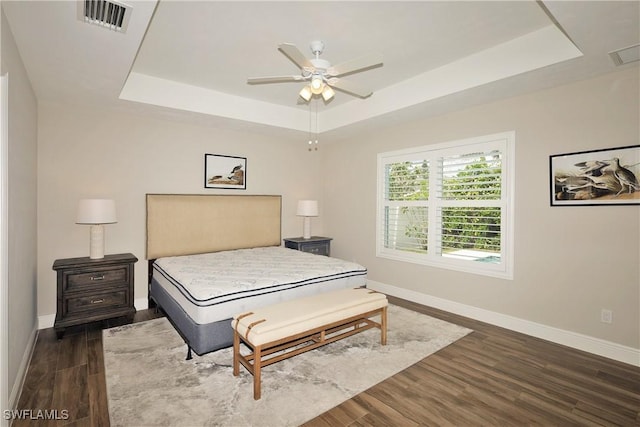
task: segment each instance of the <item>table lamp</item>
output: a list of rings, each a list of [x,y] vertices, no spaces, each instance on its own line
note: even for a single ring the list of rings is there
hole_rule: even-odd
[[[78,207],[76,223],[91,225],[90,234],[90,259],[100,259],[104,258],[104,224],[109,224],[116,223],[116,213],[114,200],[108,199],[83,199],[79,201]]]
[[[304,216],[303,235],[303,239],[310,239],[311,235],[311,226],[310,217],[318,217],[318,202],[314,200],[299,200],[297,208],[297,216]]]

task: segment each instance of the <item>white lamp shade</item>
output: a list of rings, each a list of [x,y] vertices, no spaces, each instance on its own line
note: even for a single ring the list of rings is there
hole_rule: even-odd
[[[116,216],[115,201],[110,199],[83,199],[79,201],[78,206],[76,224],[109,224],[117,222]]]
[[[326,84],[322,92],[322,96],[324,100],[325,101],[329,101],[335,94],[335,93],[332,88],[327,85]]]
[[[318,202],[315,200],[299,200],[297,208],[297,216],[306,216],[304,217],[318,216]]]
[[[303,87],[299,93],[299,96],[308,102],[311,98],[313,95],[313,94],[309,85],[307,85]]]

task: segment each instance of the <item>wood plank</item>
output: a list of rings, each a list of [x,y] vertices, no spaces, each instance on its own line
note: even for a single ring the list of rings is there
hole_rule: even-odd
[[[89,416],[89,395],[87,365],[83,365],[57,370],[56,373],[56,384],[54,388],[52,401],[51,405],[53,409],[64,410],[68,411],[69,419],[70,422],[84,418]]]
[[[31,365],[27,374],[20,397],[18,404],[16,409],[24,411],[36,411],[40,409],[53,409],[53,395],[56,384],[55,358],[53,362],[45,360],[41,360],[37,363]],[[24,418],[14,420],[12,427],[19,427],[33,425],[33,421],[29,419]],[[42,425],[53,425],[53,423],[42,421]]]
[[[355,396],[352,400],[361,406],[367,411],[367,415],[359,419],[358,422],[364,422],[364,425],[399,426],[400,425],[408,427],[415,426],[419,426],[419,424],[403,416],[400,412],[379,400],[366,391]]]
[[[92,339],[87,341],[87,349],[88,357],[87,355],[88,373],[89,375],[101,373],[104,374],[105,370],[104,364],[103,349],[103,343],[101,338],[99,339]]]
[[[59,370],[87,364],[87,344],[86,333],[84,330],[80,333],[69,334],[65,333],[63,339],[59,341],[58,358],[57,369]]]
[[[303,425],[307,427],[338,426],[343,426],[350,425],[368,414],[366,410],[352,399],[350,399],[342,403],[330,411],[325,413]]]
[[[93,427],[110,427],[110,422],[108,408],[106,383],[104,371],[88,376],[89,404],[90,411],[89,418]]]
[[[56,364],[59,353],[59,346],[61,341],[59,341],[53,328],[46,328],[48,329],[39,330],[37,335],[36,342],[32,356],[32,360],[36,361],[37,364],[40,361],[53,359],[55,365]]]
[[[590,421],[573,413],[573,407],[569,408],[557,405],[557,401],[544,395],[544,393],[534,394],[524,392],[516,402],[518,406],[529,413],[533,414],[539,418],[542,424],[561,426],[569,426],[573,425],[590,426],[595,424]]]

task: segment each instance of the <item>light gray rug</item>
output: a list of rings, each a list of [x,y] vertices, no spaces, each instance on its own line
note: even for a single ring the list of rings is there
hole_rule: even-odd
[[[108,329],[103,332],[104,354],[110,418],[112,426],[145,426],[160,425],[183,426],[295,426],[305,422],[406,368],[471,332],[471,330],[395,306],[389,306],[388,323],[388,345],[380,346],[380,330],[373,329],[264,368],[262,372],[262,399],[253,401],[252,376],[241,366],[241,375],[235,378],[232,373],[232,349],[225,349],[186,361],[186,346],[169,322],[164,318]]]

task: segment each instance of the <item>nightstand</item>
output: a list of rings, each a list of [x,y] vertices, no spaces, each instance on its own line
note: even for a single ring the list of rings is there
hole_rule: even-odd
[[[123,316],[133,316],[136,311],[134,307],[134,265],[138,260],[134,255],[128,253],[124,254],[107,255],[101,259],[92,259],[88,257],[61,259],[56,260],[53,265],[53,269],[57,272],[57,310],[54,326],[58,339],[62,338],[66,327]]]
[[[303,237],[287,238],[283,239],[285,247],[315,254],[327,256],[330,256],[330,242],[332,238],[317,236],[313,236],[308,239],[301,238]]]

